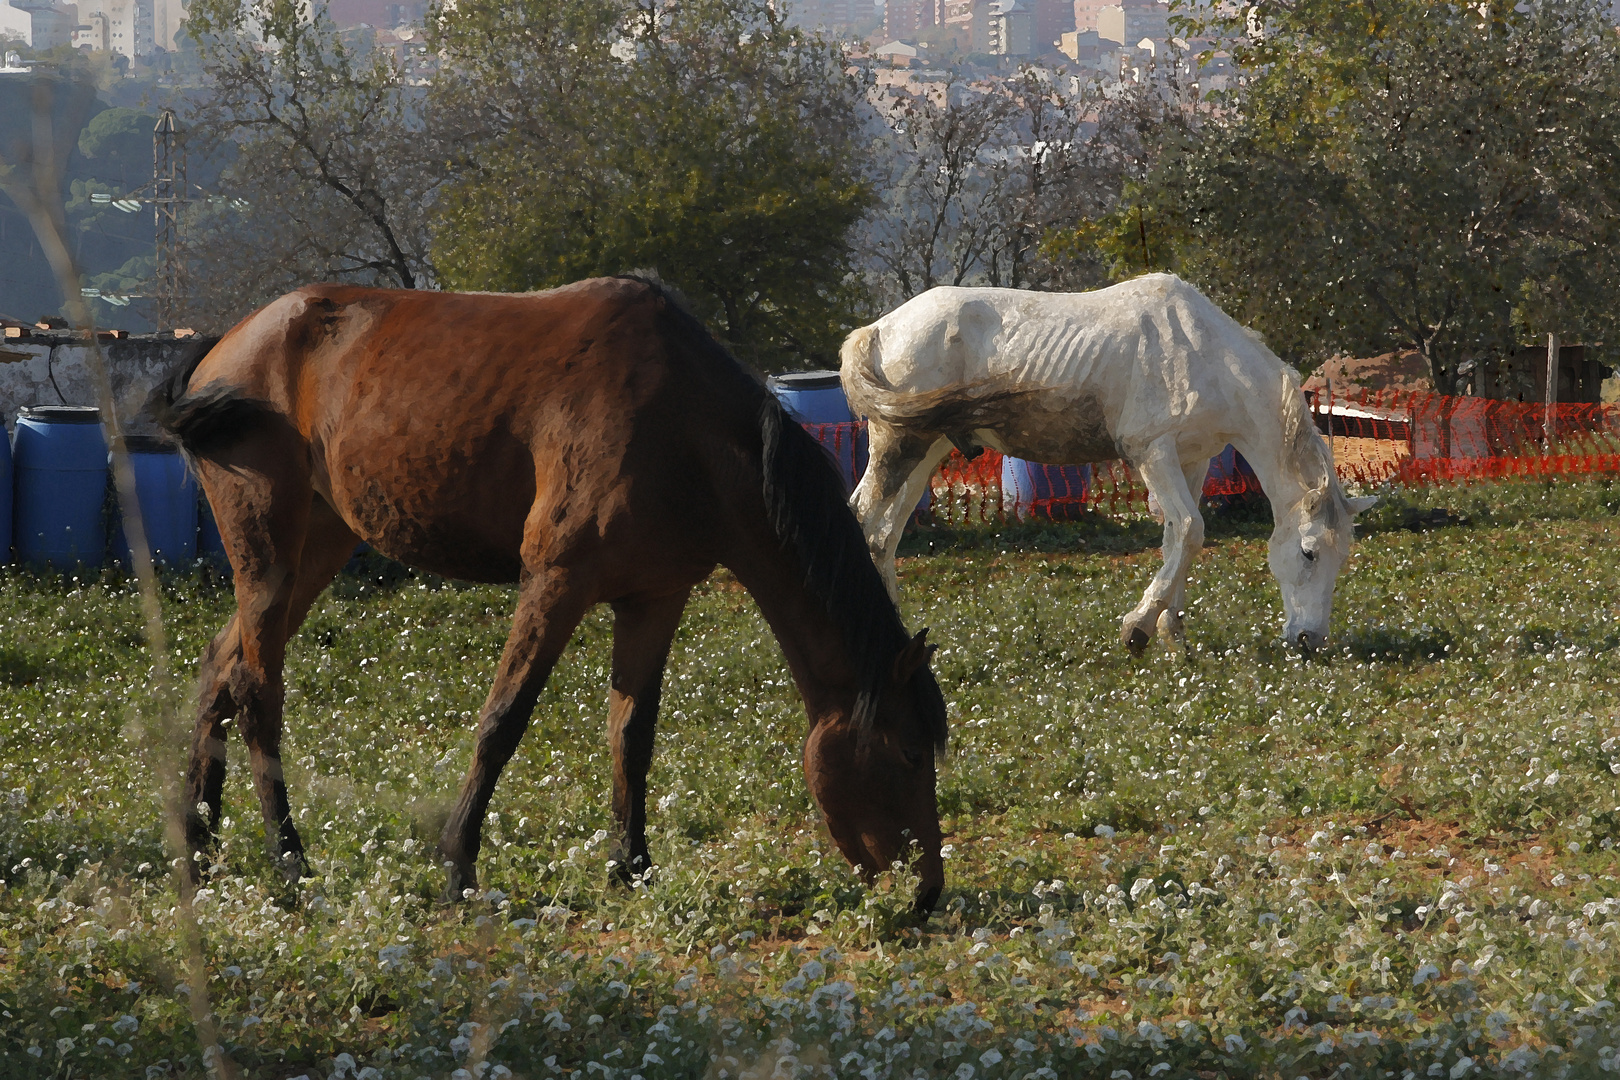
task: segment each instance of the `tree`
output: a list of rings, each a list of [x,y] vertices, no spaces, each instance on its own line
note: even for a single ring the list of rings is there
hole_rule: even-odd
[[[1202,124],[1163,143],[1157,168],[1127,201],[1106,244],[1121,274],[1141,267],[1137,244],[1202,286],[1237,317],[1260,330],[1278,351],[1304,364],[1332,351],[1377,352],[1402,344],[1426,356],[1437,390],[1453,392],[1460,361],[1504,354],[1526,333],[1613,335],[1612,301],[1620,188],[1620,43],[1599,0],[1497,0],[1473,5],[1410,0],[1268,0],[1236,8],[1205,9],[1198,31],[1226,41],[1246,79],[1202,117]]]
[[[1014,106],[1006,96],[984,87],[968,87],[952,76],[938,90],[879,96],[879,105],[894,130],[877,151],[884,202],[868,226],[870,257],[876,268],[877,292],[891,305],[940,284],[963,285],[984,274],[1003,229],[1001,220],[1008,184],[1005,142]]]
[[[194,272],[189,304],[197,324],[221,329],[268,299],[312,280],[338,280],[412,288],[434,284],[428,244],[428,221],[447,168],[423,115],[423,93],[410,85],[392,53],[352,47],[342,40],[322,5],[309,6],[299,0],[196,0],[189,9],[188,26],[198,46],[205,85],[185,119],[191,156],[223,162],[213,198],[200,202],[187,227],[187,247]]]
[[[430,94],[436,122],[457,133],[466,164],[446,190],[433,234],[433,259],[446,285],[508,291],[551,286],[587,276],[650,267],[684,291],[700,315],[732,346],[766,368],[830,362],[859,305],[847,235],[871,198],[858,173],[856,87],[836,46],[787,25],[779,7],[756,0],[686,0],[674,5],[648,0],[464,0],[435,12],[432,41],[444,64]]]
[[[1095,256],[1095,221],[1115,206],[1129,177],[1140,174],[1149,132],[1167,112],[1156,90],[1118,86],[1105,93],[1100,83],[1067,88],[1039,69],[1023,68],[1012,77],[968,85],[953,74],[941,85],[915,94],[896,89],[877,95],[874,102],[887,124],[874,152],[881,202],[864,225],[874,294],[888,306],[939,284],[980,284],[1020,288],[1075,289],[1092,287],[1106,280],[1104,261]]]
[[[97,178],[111,184],[118,193],[133,192],[151,181],[155,116],[135,109],[113,107],[96,114],[78,135],[77,145],[81,155],[90,162]]]

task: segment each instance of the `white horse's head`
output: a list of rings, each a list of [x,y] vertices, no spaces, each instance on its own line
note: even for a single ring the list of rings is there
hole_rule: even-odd
[[[1269,545],[1269,565],[1281,588],[1286,619],[1284,631],[1285,640],[1309,652],[1324,645],[1329,631],[1335,583],[1352,547],[1354,517],[1377,503],[1376,497],[1347,498],[1331,472],[1278,517]]]

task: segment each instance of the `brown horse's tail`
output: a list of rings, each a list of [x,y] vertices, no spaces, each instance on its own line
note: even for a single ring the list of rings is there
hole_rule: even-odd
[[[213,385],[194,392],[188,387],[192,376],[218,340],[208,340],[178,363],[148,397],[145,410],[189,457],[203,456],[233,442],[257,421],[273,412],[270,404],[243,395],[239,388],[227,384]]]

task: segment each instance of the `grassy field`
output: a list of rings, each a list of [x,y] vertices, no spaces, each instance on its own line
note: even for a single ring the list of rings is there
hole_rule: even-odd
[[[672,653],[654,773],[656,879],[633,890],[609,886],[603,856],[610,780],[604,730],[608,619],[592,616],[559,667],[495,799],[475,902],[442,909],[431,844],[470,754],[471,727],[506,628],[511,592],[409,578],[377,565],[342,578],[314,612],[289,659],[286,762],[293,802],[317,876],[290,896],[269,864],[239,745],[233,746],[222,851],[196,907],[210,971],[206,992],[228,1056],[244,1076],[762,1080],[787,1076],[1000,1078],[1595,1076],[1620,1069],[1620,859],[1620,554],[1613,540],[1620,486],[1507,484],[1403,495],[1373,512],[1338,592],[1334,649],[1306,661],[1279,646],[1280,598],[1265,565],[1266,522],[1236,517],[1216,523],[1191,589],[1188,651],[1132,660],[1117,647],[1118,622],[1158,563],[1149,523],[914,536],[902,569],[906,616],[943,644],[935,663],[952,710],[954,740],[939,783],[949,854],[943,909],[922,927],[907,918],[905,878],[863,889],[829,845],[796,768],[805,720],[777,649],[745,593],[719,575],[695,597]],[[0,583],[0,1077],[202,1076],[205,1056],[192,1026],[177,903],[163,858],[157,798],[133,718],[151,694],[134,593],[119,581],[58,582],[9,571]],[[166,583],[174,662],[186,670],[230,607],[229,593],[203,572]]]

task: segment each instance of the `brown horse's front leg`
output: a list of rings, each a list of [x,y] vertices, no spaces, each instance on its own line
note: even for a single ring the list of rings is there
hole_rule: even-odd
[[[683,588],[679,593],[650,600],[625,601],[614,604],[615,621],[609,705],[609,736],[614,768],[612,808],[617,830],[610,856],[612,876],[626,884],[652,867],[646,834],[646,782],[651,763],[662,679],[670,645],[690,592]]]
[[[476,861],[480,850],[482,825],[499,775],[517,748],[546,679],[593,599],[574,573],[551,566],[527,576],[520,589],[516,614],[494,681],[481,714],[473,758],[456,803],[442,831],[439,848],[449,876],[443,898],[446,903],[463,899],[477,889]]]

